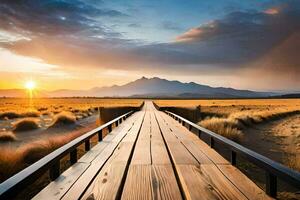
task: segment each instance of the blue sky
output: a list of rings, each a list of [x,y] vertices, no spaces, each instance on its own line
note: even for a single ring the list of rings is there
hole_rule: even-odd
[[[61,87],[83,89],[100,86],[126,83],[142,76],[152,77],[157,76],[164,78],[185,81],[192,81],[213,86],[233,87],[242,89],[300,91],[300,81],[298,77],[300,70],[300,59],[296,52],[300,52],[300,4],[298,0],[242,0],[217,0],[203,1],[163,0],[159,1],[133,0],[45,0],[41,1],[29,0],[0,0],[0,82],[0,88],[20,87],[19,81],[10,82],[14,76],[21,80],[31,77],[37,79],[43,87],[50,89],[57,89]]]
[[[225,0],[198,1],[174,0],[159,0],[150,1],[132,0],[134,1],[126,0],[120,0],[116,1],[105,1],[98,3],[100,7],[110,9],[116,9],[119,11],[128,15],[129,16],[116,19],[111,19],[108,21],[103,21],[106,26],[122,34],[124,38],[136,40],[140,40],[144,42],[171,42],[177,35],[182,33],[192,27],[198,26],[220,18],[229,13],[237,11],[262,11],[268,8],[275,1],[264,0],[266,1],[259,1],[255,0],[251,1]]]

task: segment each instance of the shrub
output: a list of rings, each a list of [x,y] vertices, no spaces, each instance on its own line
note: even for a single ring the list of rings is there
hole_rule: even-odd
[[[217,118],[215,117],[210,119],[204,120],[201,123],[200,121],[200,125],[206,128],[223,136],[234,141],[239,142],[242,136],[242,132],[238,129],[238,121],[233,120],[229,120],[222,118]]]
[[[0,132],[0,142],[6,142],[15,141],[16,139],[16,137],[14,133],[10,132]]]
[[[19,113],[15,112],[5,112],[0,114],[0,119],[5,119],[5,118],[9,119],[13,119],[21,117],[21,115]]]
[[[50,125],[51,128],[56,127],[58,127],[68,125],[75,124],[76,120],[76,118],[72,113],[66,112],[62,112],[58,114],[54,117],[54,120],[52,124],[53,125]]]
[[[18,132],[34,130],[39,128],[39,126],[36,120],[34,119],[28,118],[24,118],[26,119],[23,119],[15,123],[13,129],[14,132]]]
[[[246,111],[236,112],[231,114],[227,117],[219,117],[221,118],[216,117],[208,118],[200,122],[200,125],[208,129],[228,138],[237,141],[239,141],[242,135],[241,130],[246,127],[251,125],[265,122],[282,118],[295,114],[299,114],[299,110],[275,110],[271,111],[267,110],[268,111]]]

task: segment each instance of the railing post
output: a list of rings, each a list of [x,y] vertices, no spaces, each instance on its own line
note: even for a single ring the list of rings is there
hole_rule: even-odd
[[[235,151],[231,150],[231,155],[230,160],[231,158],[231,164],[235,166],[236,164],[236,157],[237,155]]]
[[[181,119],[179,119],[178,122],[181,123]]]
[[[112,130],[112,124],[108,125],[108,132],[110,133]]]
[[[85,151],[89,151],[90,149],[90,139],[89,139],[85,141]]]
[[[214,138],[212,137],[210,137],[210,147],[213,148],[214,148]]]
[[[122,122],[122,118],[120,118],[119,121],[120,125]]]
[[[100,130],[98,132],[98,141],[102,141],[103,137],[102,132],[104,131]]]
[[[76,148],[70,152],[70,160],[71,164],[75,164],[77,161],[77,149]]]
[[[201,135],[202,131],[200,130],[198,130],[198,136],[201,140]]]
[[[275,198],[277,195],[277,177],[269,172],[267,170],[266,172],[266,193],[270,196]]]
[[[193,130],[192,129],[192,126],[190,124],[189,126],[189,131]]]
[[[59,178],[60,172],[60,161],[58,161],[52,166],[51,167],[49,171],[50,178],[53,182],[58,176]]]
[[[185,122],[183,121],[182,120],[182,125],[185,126]]]
[[[115,126],[117,127],[119,125],[118,120],[115,122]]]

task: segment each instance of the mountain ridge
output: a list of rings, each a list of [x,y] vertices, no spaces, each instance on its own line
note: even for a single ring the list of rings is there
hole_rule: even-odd
[[[268,97],[279,93],[265,92],[260,92],[248,90],[244,90],[236,89],[228,87],[213,87],[206,85],[199,84],[194,82],[190,82],[186,83],[175,80],[170,80],[164,79],[157,77],[149,78],[143,77],[141,78],[123,85],[118,85],[99,87],[94,87],[90,89],[86,90],[77,90],[61,89],[53,91],[36,91],[40,97],[81,97],[79,96],[88,97],[165,97],[182,98],[186,97],[193,98],[245,98],[264,97]],[[27,91],[20,89],[13,89],[11,90],[0,90],[0,96],[13,97],[24,97]]]

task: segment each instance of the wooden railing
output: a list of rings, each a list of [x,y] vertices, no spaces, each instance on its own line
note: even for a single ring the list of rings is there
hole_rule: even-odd
[[[132,111],[118,117],[113,120],[108,122],[93,130],[75,139],[54,151],[36,162],[13,176],[8,179],[0,184],[0,199],[10,199],[18,194],[19,190],[24,189],[27,185],[32,183],[45,173],[48,169],[49,171],[50,179],[53,180],[60,176],[60,160],[64,157],[69,154],[70,158],[71,165],[77,162],[77,147],[84,143],[85,143],[85,151],[89,151],[91,146],[90,141],[93,136],[98,135],[98,141],[102,141],[103,137],[103,129],[107,128],[111,133],[113,125],[118,126],[124,120],[130,116],[134,112]]]
[[[230,160],[232,165],[236,165],[237,155],[241,156],[250,162],[254,164],[265,171],[266,175],[266,193],[272,197],[276,197],[277,193],[277,177],[291,185],[295,187],[300,189],[300,173],[292,170],[287,167],[280,164],[266,157],[240,145],[226,138],[204,128],[178,115],[168,111],[165,112],[184,126],[188,126],[189,130],[196,129],[199,138],[201,139],[201,134],[206,134],[209,138],[209,145],[213,148],[215,147],[215,143],[219,143],[222,144],[230,150],[231,154],[231,158]]]

